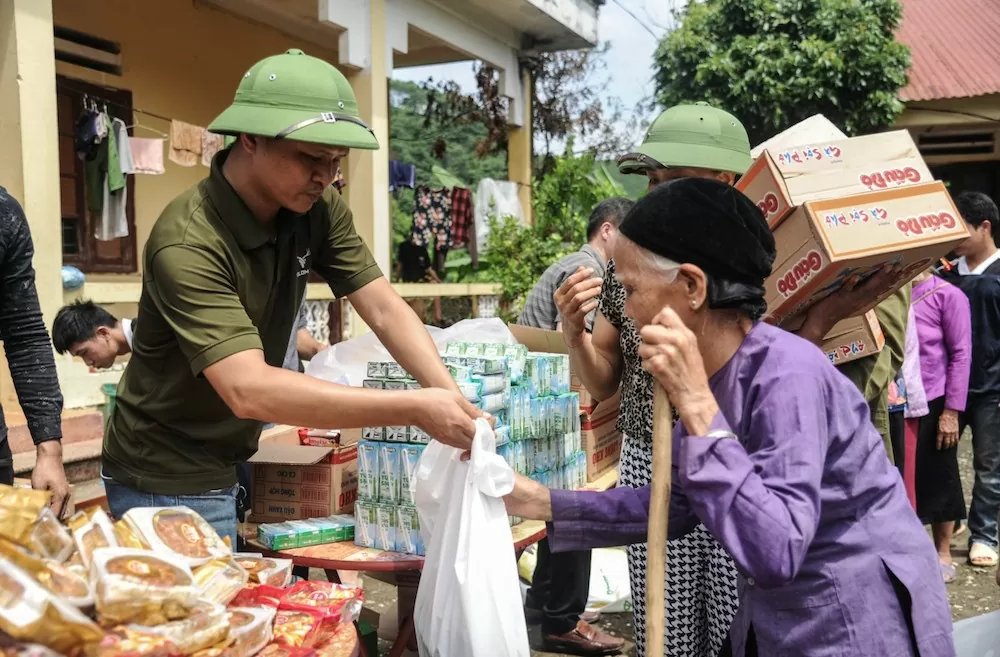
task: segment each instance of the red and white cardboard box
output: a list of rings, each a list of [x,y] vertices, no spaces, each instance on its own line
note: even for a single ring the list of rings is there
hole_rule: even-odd
[[[901,279],[897,285],[884,291],[870,307],[875,306],[968,237],[969,233],[947,190],[941,182],[925,184],[822,201],[810,201],[798,208],[774,229],[777,256],[770,276],[766,282],[767,320],[789,330],[796,330],[801,324],[802,314],[812,305],[840,288],[849,277],[858,276],[865,278],[884,265],[897,264],[903,267]]]
[[[821,348],[833,364],[838,366],[858,359],[876,355],[881,352],[885,344],[885,337],[874,310],[871,310],[859,317],[849,318],[837,323],[825,337]]]
[[[891,132],[765,151],[735,186],[761,208],[772,230],[798,206],[808,201],[832,199],[865,192],[931,182],[933,178],[907,130]]]

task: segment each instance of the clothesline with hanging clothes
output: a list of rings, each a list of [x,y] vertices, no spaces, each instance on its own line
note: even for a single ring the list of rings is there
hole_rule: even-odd
[[[164,173],[163,152],[165,138],[169,138],[169,160],[180,166],[194,167],[200,159],[203,166],[209,167],[216,153],[226,147],[225,137],[210,132],[203,127],[140,108],[131,107],[85,90],[70,83],[58,79],[57,86],[83,95],[85,109],[96,110],[97,101],[106,109],[109,104],[125,111],[150,117],[170,123],[170,130],[169,134],[135,122],[125,128],[141,128],[160,135],[161,139],[154,139],[129,136],[128,140],[136,167],[134,173],[158,175]],[[347,185],[341,170],[338,170],[334,183],[340,191]]]
[[[415,189],[413,220],[410,243],[433,251],[434,270],[443,278],[447,253],[450,249],[467,247],[474,267],[478,266],[478,254],[484,249],[489,237],[489,217],[515,216],[523,224],[524,218],[519,196],[519,183],[486,179],[480,180],[475,196],[469,188],[457,185],[432,188],[427,185],[415,185],[415,166],[392,160],[389,166],[391,190],[407,187]]]

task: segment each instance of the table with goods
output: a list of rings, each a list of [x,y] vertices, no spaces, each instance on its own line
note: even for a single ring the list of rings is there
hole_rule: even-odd
[[[253,657],[349,657],[362,654],[354,623],[363,603],[362,590],[329,582],[291,582],[292,561],[236,552],[196,513],[186,507],[141,508],[131,510],[115,522],[98,506],[76,513],[63,525],[48,507],[49,493],[0,485],[0,649],[5,657],[47,657],[54,654],[75,657]]]

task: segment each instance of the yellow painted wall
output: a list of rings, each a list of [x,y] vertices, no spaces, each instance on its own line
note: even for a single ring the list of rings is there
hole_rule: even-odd
[[[333,63],[337,61],[335,50],[323,51],[274,30],[187,0],[53,0],[54,23],[58,26],[70,28],[121,43],[124,74],[118,76],[96,72],[57,61],[57,73],[97,84],[131,90],[134,107],[202,126],[206,125],[230,103],[242,75],[258,59],[296,47]],[[199,164],[191,168],[181,167],[167,160],[163,176],[137,175],[135,187],[138,263],[140,270],[142,248],[159,213],[172,198],[207,175],[208,169]],[[163,132],[169,132],[168,123],[136,113],[136,121]],[[153,133],[138,128],[135,136],[156,137]]]

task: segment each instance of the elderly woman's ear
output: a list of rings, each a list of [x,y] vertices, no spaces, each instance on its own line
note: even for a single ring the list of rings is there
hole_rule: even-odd
[[[676,282],[684,285],[685,290],[685,294],[688,300],[688,304],[691,310],[699,310],[707,305],[706,301],[708,294],[708,283],[706,274],[700,267],[690,264],[683,264],[680,268]]]

